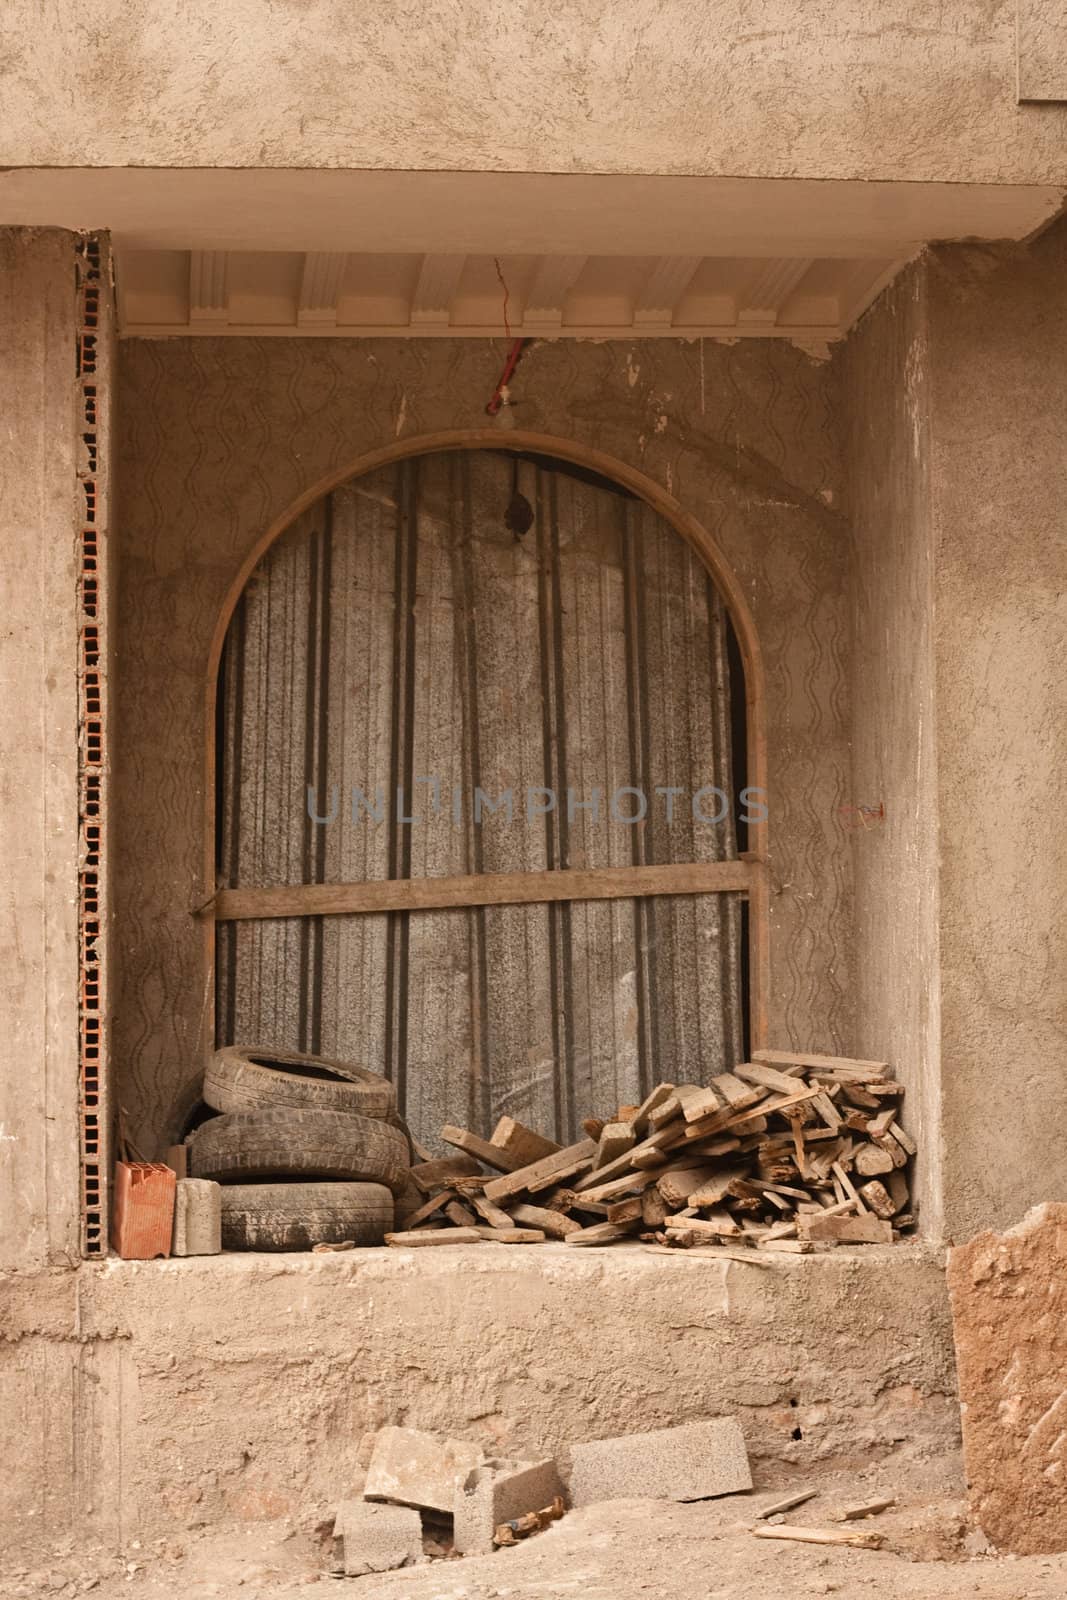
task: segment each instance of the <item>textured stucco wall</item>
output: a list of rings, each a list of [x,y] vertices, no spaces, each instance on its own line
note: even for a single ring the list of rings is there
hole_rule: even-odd
[[[824,0],[817,6],[777,0],[754,7],[742,0],[586,1],[571,6],[445,3],[399,8],[382,0],[356,7],[339,0],[285,0],[266,9],[248,0],[190,0],[176,8],[139,0],[63,0],[45,11],[33,0],[9,0],[0,19],[0,163],[13,166],[310,167],[650,173],[1062,182],[1067,106],[1019,107],[1016,103],[1015,6],[1005,0],[952,0],[934,7],[919,0]]]
[[[935,249],[928,263],[931,409],[930,476],[936,572],[936,680],[941,883],[940,916],[946,1211],[949,1234],[961,1241],[979,1228],[1011,1226],[1036,1202],[1067,1199],[1067,837],[1060,823],[1067,786],[1067,546],[1067,231],[1062,224],[1029,247]]]
[[[6,1339],[0,1343],[0,1447],[21,1469],[0,1479],[0,1517],[7,1547],[85,1527],[96,1540],[122,1544],[219,1522],[291,1515],[311,1527],[335,1508],[340,1486],[359,1491],[365,1433],[392,1422],[477,1439],[491,1455],[542,1454],[569,1441],[736,1413],[754,1460],[854,1462],[900,1441],[950,1448],[958,1434],[947,1297],[940,1257],[917,1245],[861,1250],[754,1266],[654,1255],[637,1246],[602,1251],[485,1245],[421,1251],[358,1250],[342,1256],[236,1256],[143,1263],[112,1262],[6,1284]]]
[[[919,264],[900,276],[871,309],[841,352],[849,518],[853,535],[851,598],[852,794],[851,839],[854,880],[856,1043],[858,1054],[890,1059],[907,1088],[908,1130],[922,1142],[916,1189],[926,1230],[937,1234],[941,1221],[940,1031],[937,910],[937,807],[933,639],[933,553],[930,545],[928,348],[925,268]]]
[[[372,449],[443,429],[479,427],[503,359],[503,343],[463,341],[263,341],[233,340],[130,341],[122,347],[120,405],[121,576],[118,597],[117,920],[120,972],[115,1056],[136,1142],[143,1148],[169,1141],[177,1115],[195,1096],[208,994],[202,928],[190,913],[202,901],[207,658],[226,593],[260,536],[304,494]],[[852,1031],[850,860],[840,808],[848,796],[846,530],[838,510],[840,465],[830,419],[834,382],[828,366],[777,340],[728,345],[659,341],[543,344],[527,354],[513,389],[521,428],[592,447],[641,470],[676,498],[719,543],[751,606],[765,659],[772,869],[770,1035],[774,1044],[848,1050]]]
[[[0,360],[9,392],[0,439],[0,587],[5,605],[0,648],[0,947],[5,955],[0,1017],[0,1268],[31,1269],[74,1257],[79,1249],[77,927],[77,758],[78,754],[74,385],[75,375],[75,261],[73,236],[59,230],[0,230]]]

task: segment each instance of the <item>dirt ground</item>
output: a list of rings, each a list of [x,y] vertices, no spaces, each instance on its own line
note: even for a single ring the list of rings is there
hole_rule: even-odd
[[[829,1595],[848,1600],[1062,1600],[1067,1593],[1067,1555],[1020,1559],[996,1555],[967,1524],[957,1461],[899,1451],[865,1467],[787,1477],[766,1470],[752,1494],[686,1505],[662,1501],[618,1501],[585,1508],[519,1546],[484,1557],[437,1559],[393,1573],[346,1580],[324,1575],[328,1547],[324,1536],[286,1524],[257,1524],[204,1532],[184,1544],[130,1545],[120,1558],[69,1546],[55,1551],[50,1562],[10,1569],[0,1581],[2,1600],[53,1595],[108,1600],[346,1600],[599,1600],[793,1600]],[[836,1529],[834,1513],[842,1505],[890,1494],[898,1501],[892,1509],[860,1525],[885,1534],[885,1548],[874,1553],[756,1539],[751,1532],[757,1510],[777,1497],[800,1487],[817,1487],[817,1497],[788,1515],[789,1523]]]

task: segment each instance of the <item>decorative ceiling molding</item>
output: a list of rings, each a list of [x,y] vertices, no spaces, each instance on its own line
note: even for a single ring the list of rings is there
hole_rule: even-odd
[[[423,257],[411,306],[410,321],[412,325],[449,325],[452,303],[458,289],[466,259],[465,255],[451,254],[428,254]]]
[[[304,257],[296,322],[301,328],[311,325],[336,326],[338,301],[348,257],[344,252],[307,252]]]
[[[658,259],[634,302],[634,326],[664,325],[670,326],[682,296],[700,264],[702,258],[695,256],[669,256]]]
[[[392,254],[127,250],[118,253],[120,331],[124,337],[172,335],[402,337],[499,337],[502,331],[499,268],[508,286],[508,325],[515,336],[621,338],[633,337],[774,336],[805,343],[839,338],[908,257],[736,257],[535,255]]]
[[[189,258],[188,318],[191,325],[207,324],[213,327],[226,324],[229,318],[228,299],[228,251],[191,251]]]

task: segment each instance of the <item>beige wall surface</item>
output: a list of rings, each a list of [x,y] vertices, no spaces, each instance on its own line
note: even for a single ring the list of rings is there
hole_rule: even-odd
[[[540,0],[528,5],[441,3],[401,9],[383,0],[356,7],[341,0],[288,0],[265,9],[251,0],[191,0],[178,8],[139,0],[64,0],[44,12],[34,0],[7,0],[0,23],[0,164],[11,166],[314,167],[793,176],[1058,183],[1067,178],[1067,105],[1017,106],[1014,7],[1003,0],[951,0],[935,7],[920,0],[825,0],[817,6],[784,0],[753,7],[740,0],[587,1],[564,7]]]
[[[982,1227],[1014,1225],[1032,1204],[1067,1196],[1067,835],[1061,822],[1067,786],[1067,298],[1067,231],[1061,224],[1030,247],[946,248],[931,252],[928,271],[931,414],[930,484],[936,562],[936,664],[941,883],[942,1063],[945,1116],[948,1233],[960,1240]]]
[[[901,275],[866,317],[841,351],[850,521],[853,529],[851,690],[852,698],[852,794],[851,833],[855,904],[856,1048],[862,1056],[887,1056],[908,1088],[907,1127],[922,1142],[916,1189],[926,1229],[937,1235],[941,1219],[940,1035],[937,909],[937,801],[933,648],[933,554],[930,543],[928,346],[925,269],[921,265]]]
[[[776,1261],[766,1267],[655,1255],[636,1245],[591,1252],[551,1244],[520,1249],[484,1244],[443,1250],[359,1249],[337,1255],[236,1255],[153,1262],[108,1262],[1,1284],[9,1336],[0,1346],[0,1449],[20,1470],[0,1475],[0,1515],[5,1553],[46,1540],[48,1561],[68,1533],[120,1549],[207,1526],[291,1516],[306,1528],[334,1514],[339,1484],[358,1494],[367,1460],[363,1438],[384,1424],[405,1423],[479,1442],[491,1456],[539,1456],[575,1440],[721,1415],[737,1415],[754,1460],[788,1464],[797,1474],[818,1461],[848,1464],[902,1439],[926,1450],[952,1448],[959,1428],[944,1272],[938,1253],[917,1244]]]
[[[5,608],[0,640],[0,936],[5,970],[0,1015],[0,1268],[29,1270],[76,1257],[79,1248],[77,868],[78,836],[77,773],[78,747],[76,582],[75,373],[75,261],[73,236],[56,230],[1,230],[0,235],[0,357],[10,397],[0,435],[0,586]]]
[[[227,594],[265,531],[330,475],[341,476],[368,452],[443,430],[480,427],[506,351],[503,341],[269,341],[203,339],[126,343],[121,347],[119,462],[121,549],[118,599],[117,908],[119,983],[115,1057],[135,1140],[143,1148],[167,1143],[181,1114],[196,1097],[211,995],[202,924],[191,913],[206,898],[203,876],[209,651]],[[522,429],[596,450],[639,471],[699,521],[723,551],[754,616],[766,669],[771,843],[771,1043],[848,1050],[852,1035],[850,859],[840,808],[848,798],[846,532],[839,511],[839,468],[831,415],[834,382],[828,366],[781,342],[701,343],[546,343],[529,351],[513,384]]]

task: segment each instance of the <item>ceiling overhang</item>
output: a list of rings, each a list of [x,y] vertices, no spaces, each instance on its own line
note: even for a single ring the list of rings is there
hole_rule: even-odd
[[[496,173],[115,168],[75,170],[15,169],[0,174],[0,223],[110,229],[118,265],[121,331],[127,336],[210,334],[400,336],[484,336],[505,333],[502,278],[508,293],[507,331],[523,336],[783,336],[798,340],[835,338],[847,329],[896,270],[932,239],[1020,239],[1042,228],[1061,208],[1062,191],[1044,186]]]

